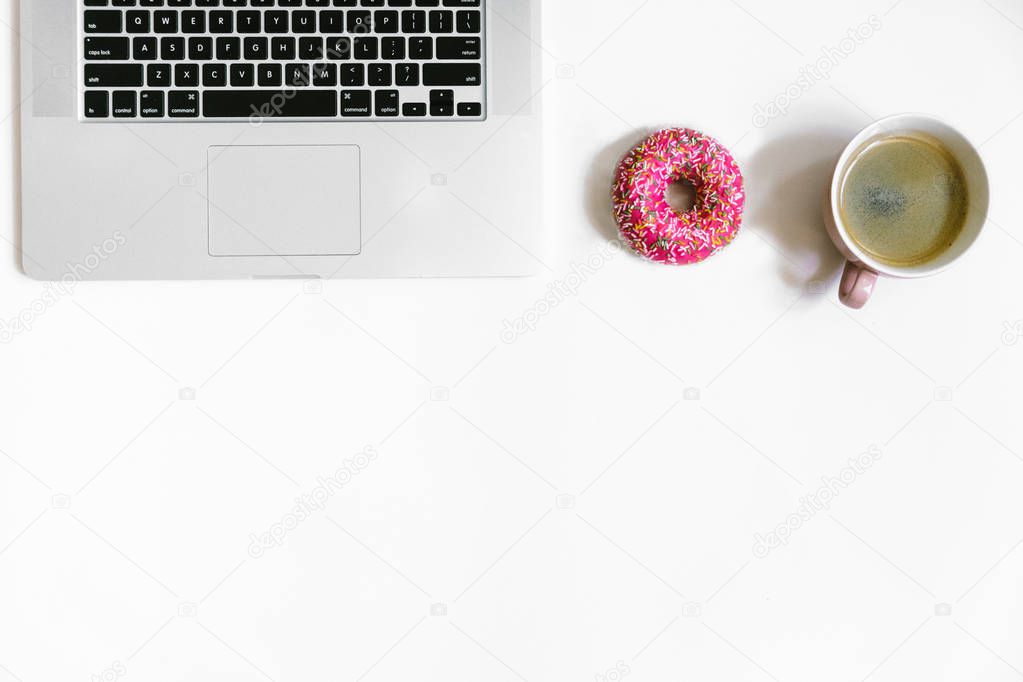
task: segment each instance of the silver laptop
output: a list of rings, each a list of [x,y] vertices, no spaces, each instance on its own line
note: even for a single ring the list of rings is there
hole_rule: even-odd
[[[25,272],[38,279],[199,279],[212,278],[518,276],[535,272],[542,257],[539,0],[21,0],[21,133],[22,261]]]

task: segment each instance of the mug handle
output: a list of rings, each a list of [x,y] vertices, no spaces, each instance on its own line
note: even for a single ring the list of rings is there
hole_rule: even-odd
[[[841,302],[852,309],[860,309],[864,307],[873,294],[879,277],[878,273],[852,261],[847,261],[839,289],[839,297]]]

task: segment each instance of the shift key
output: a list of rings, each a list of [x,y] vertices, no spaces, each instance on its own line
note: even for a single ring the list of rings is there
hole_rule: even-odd
[[[85,87],[100,87],[113,86],[122,87],[143,86],[143,68],[141,64],[86,64],[85,69]]]
[[[427,86],[478,86],[482,84],[482,69],[479,63],[464,64],[450,63],[428,63],[424,65],[423,78],[423,84]]]

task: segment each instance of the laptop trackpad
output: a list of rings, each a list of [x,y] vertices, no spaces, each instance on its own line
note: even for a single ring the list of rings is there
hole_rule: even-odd
[[[361,249],[360,164],[359,147],[351,145],[312,145],[308,146],[216,146],[208,148],[208,195],[209,253],[214,256],[301,256],[356,255]]]

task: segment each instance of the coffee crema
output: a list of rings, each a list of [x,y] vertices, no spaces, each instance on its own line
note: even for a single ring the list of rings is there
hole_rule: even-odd
[[[899,267],[910,267],[934,261],[952,246],[965,227],[969,203],[965,171],[952,153],[939,141],[923,136],[903,135],[881,138],[866,144],[850,163],[842,183],[840,202],[842,218],[850,237],[863,251],[879,261]]]

